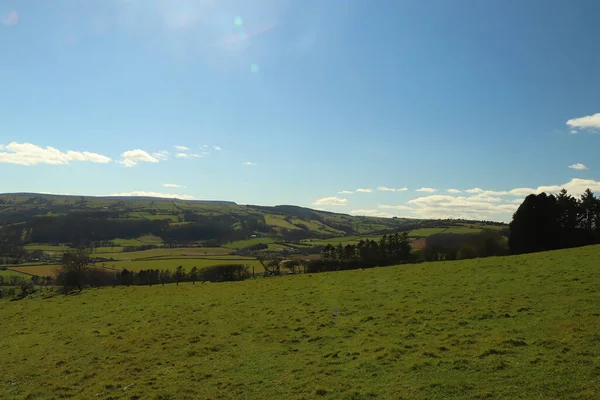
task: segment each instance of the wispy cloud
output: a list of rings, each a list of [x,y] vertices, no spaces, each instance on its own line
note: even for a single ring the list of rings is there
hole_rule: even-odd
[[[16,25],[19,21],[19,14],[15,11],[10,11],[8,14],[1,19],[3,25],[8,26],[12,26]]]
[[[413,208],[409,206],[405,205],[389,205],[381,204],[377,206],[379,207],[377,208],[384,209],[402,210],[409,211],[413,211]]]
[[[575,163],[577,164],[570,165],[569,168],[577,170],[587,170],[588,168],[588,167],[581,163]]]
[[[29,143],[19,143],[13,142],[7,145],[0,145],[0,163],[9,163],[23,165],[50,164],[54,165],[67,164],[73,161],[99,163],[105,164],[111,162],[110,158],[97,153],[84,151],[83,152],[75,151],[71,151],[63,152],[55,148],[49,146],[45,148]]]
[[[409,189],[405,187],[401,188],[391,188],[383,186],[380,186],[376,189],[379,191],[399,192],[403,192],[408,190]]]
[[[185,146],[179,145],[175,145],[177,146],[173,146],[178,150],[181,151],[185,151],[189,150],[189,148]]]
[[[343,190],[339,192],[337,193],[339,194],[354,194],[354,192],[347,190]]]
[[[324,205],[335,206],[342,206],[347,205],[348,201],[349,200],[341,198],[335,197],[327,197],[316,200],[313,204],[313,205],[320,206]]]
[[[158,163],[159,159],[155,158],[145,151],[140,149],[136,149],[134,150],[127,151],[122,154],[122,160],[119,162],[127,167],[132,167],[136,165],[141,162],[154,163]]]
[[[433,193],[437,191],[437,189],[425,187],[423,187],[415,190],[418,192]]]
[[[178,194],[162,193],[158,192],[146,191],[131,191],[133,192],[114,193],[106,196],[123,197],[150,197],[165,198],[187,200],[193,200],[194,198],[193,196]]]
[[[247,161],[248,162],[244,162],[243,165],[246,166],[256,166],[257,164],[253,162]]]
[[[447,192],[449,193],[458,194],[456,193],[461,193],[461,190],[455,189],[448,189]]]
[[[469,197],[441,195],[432,195],[407,201],[414,209],[414,213],[425,218],[455,218],[478,219],[494,218],[495,219],[506,219],[506,217],[515,211],[518,205],[514,204],[498,204],[480,199],[475,196]]]
[[[488,190],[484,190],[480,188],[470,188],[472,189],[467,189],[465,192],[472,194],[482,194],[492,196],[502,196],[510,194],[508,191],[500,191]]]
[[[178,184],[166,183],[161,186],[168,188],[185,188],[188,186]]]
[[[176,156],[174,157],[179,158],[190,158],[190,155],[186,153],[178,153],[174,155]]]
[[[158,159],[163,161],[167,160],[170,154],[168,151],[165,150],[161,151],[152,153],[152,156]]]
[[[373,191],[373,189],[359,188],[355,190],[357,191],[355,192],[360,193],[372,193]]]
[[[213,146],[213,149],[216,151],[220,151],[223,149],[219,146]]]
[[[571,128],[570,134],[575,134],[580,131],[585,130],[600,130],[600,112],[592,115],[568,120],[566,124]]]

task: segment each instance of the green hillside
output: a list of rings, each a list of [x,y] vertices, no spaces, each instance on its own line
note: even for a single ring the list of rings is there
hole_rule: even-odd
[[[418,264],[362,270],[251,280],[238,283],[198,284],[93,289],[71,296],[40,292],[20,301],[0,300],[2,335],[0,350],[0,398],[22,399],[95,398],[102,399],[291,398],[370,399],[597,399],[600,394],[600,245],[519,256]]]
[[[212,241],[217,244],[257,237],[266,237],[284,240],[298,241],[312,238],[323,239],[356,235],[376,235],[401,230],[406,231],[424,228],[443,230],[449,228],[462,230],[466,233],[478,232],[482,227],[504,226],[474,221],[426,220],[353,216],[320,211],[294,206],[281,206],[269,207],[237,204],[229,202],[186,201],[154,198],[138,198],[65,196],[34,194],[0,194],[0,236],[4,241],[37,246],[32,248],[53,251],[43,245],[95,243],[95,246],[136,246],[153,245],[158,246],[168,243],[196,244],[200,242]]]

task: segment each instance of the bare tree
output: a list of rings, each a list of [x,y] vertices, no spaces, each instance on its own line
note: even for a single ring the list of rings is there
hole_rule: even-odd
[[[281,264],[282,260],[280,257],[272,255],[263,256],[259,257],[259,261],[263,267],[264,271],[264,276],[273,276],[281,274]]]
[[[88,270],[90,261],[88,254],[83,250],[77,250],[79,251],[64,253],[63,256],[63,260],[58,272],[58,277],[62,282],[65,289],[66,290],[77,287],[81,291],[85,275]]]

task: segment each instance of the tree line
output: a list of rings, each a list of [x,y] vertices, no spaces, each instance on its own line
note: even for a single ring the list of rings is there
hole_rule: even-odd
[[[177,267],[175,271],[164,269],[151,269],[136,271],[130,271],[126,269],[120,270],[91,266],[91,261],[89,256],[84,250],[64,253],[62,263],[57,272],[55,283],[63,287],[65,291],[77,289],[81,290],[86,287],[143,285],[153,285],[186,282],[219,282],[243,280],[251,276],[249,266],[244,264],[235,264],[217,265],[201,268],[195,266],[188,271],[182,266]]]
[[[569,195],[564,188],[557,196],[544,193],[527,196],[514,215],[510,224],[509,246],[511,254],[519,254],[574,247],[600,243],[600,199],[596,198],[589,188],[578,198]]]
[[[412,248],[408,234],[405,232],[387,235],[383,235],[378,241],[371,239],[362,239],[356,244],[346,244],[345,246],[340,243],[336,246],[329,244],[325,246],[322,252],[320,260],[315,260],[308,262],[307,268],[307,272],[319,272],[373,267],[399,264],[414,261],[412,255]]]

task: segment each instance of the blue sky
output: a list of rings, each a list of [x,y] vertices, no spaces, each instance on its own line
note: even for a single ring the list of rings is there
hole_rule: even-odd
[[[352,1],[86,0],[1,0],[0,11],[0,192],[26,191],[94,195],[125,194],[160,194],[183,198],[231,200],[243,204],[293,204],[360,215],[508,219],[527,193],[568,188],[576,195],[587,187],[600,192],[600,51],[599,1],[509,0],[493,2],[472,0]]]

